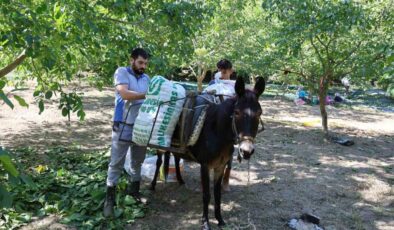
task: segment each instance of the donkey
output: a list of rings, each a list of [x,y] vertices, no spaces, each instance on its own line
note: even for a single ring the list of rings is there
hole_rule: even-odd
[[[200,169],[203,197],[203,206],[202,229],[206,230],[210,229],[208,214],[208,207],[210,200],[209,170],[214,169],[214,193],[215,203],[214,208],[219,227],[226,225],[221,214],[221,185],[225,167],[227,163],[232,157],[235,142],[239,145],[238,156],[238,160],[244,159],[248,161],[255,151],[254,140],[258,132],[259,123],[262,110],[258,99],[265,89],[265,82],[263,78],[258,78],[253,90],[247,90],[243,79],[238,77],[235,84],[236,97],[227,99],[219,104],[210,104],[207,109],[207,115],[200,135],[195,145],[189,147],[188,151],[192,154],[201,167]],[[155,186],[159,168],[162,162],[160,153],[158,158],[155,176],[151,184],[151,190]],[[177,179],[180,184],[184,183],[180,175],[179,164],[177,168]],[[174,154],[177,162],[179,163],[179,158],[175,152]]]

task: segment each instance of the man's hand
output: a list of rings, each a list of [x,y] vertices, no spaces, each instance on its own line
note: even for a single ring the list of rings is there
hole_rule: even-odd
[[[145,94],[136,92],[135,91],[131,91],[128,89],[128,85],[118,85],[117,84],[116,89],[124,100],[134,100],[145,99]]]

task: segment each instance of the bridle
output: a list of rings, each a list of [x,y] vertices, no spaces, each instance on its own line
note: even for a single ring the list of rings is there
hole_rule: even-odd
[[[252,143],[253,145],[255,141],[255,138],[251,136],[244,136],[240,137],[235,123],[235,119],[234,112],[231,117],[232,119],[232,130],[235,135],[235,141],[238,147],[237,148],[237,158],[240,163],[243,157],[243,154],[240,149],[240,143],[244,141],[247,141]],[[257,132],[257,133],[261,133],[265,128],[264,129],[264,124],[260,116],[259,119],[259,123],[261,126],[260,130],[259,128]]]

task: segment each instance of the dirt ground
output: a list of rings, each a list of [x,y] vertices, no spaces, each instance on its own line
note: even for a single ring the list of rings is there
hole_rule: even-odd
[[[235,160],[230,181],[231,192],[223,194],[222,201],[223,217],[227,224],[228,229],[287,229],[286,224],[291,218],[300,216],[305,211],[321,217],[321,226],[327,230],[364,229],[394,230],[394,114],[366,109],[339,109],[332,107],[328,108],[330,130],[338,135],[354,139],[355,145],[347,147],[324,141],[321,131],[319,110],[317,106],[296,106],[290,102],[264,97],[261,101],[263,109],[263,118],[266,130],[257,137],[256,152],[250,161],[249,182],[248,181],[248,162],[239,163]],[[111,121],[113,105],[113,92],[110,88],[100,91],[85,89],[84,99],[87,116],[85,122],[78,122],[74,114],[69,125],[67,121],[56,108],[58,103],[52,101],[46,104],[46,109],[42,115],[38,115],[38,108],[34,104],[31,91],[23,91],[18,94],[25,98],[30,105],[29,110],[18,106],[12,110],[0,103],[0,145],[8,147],[34,146],[40,148],[56,145],[72,145],[87,149],[102,149],[110,144]],[[186,162],[183,175],[186,185],[181,187],[174,183],[159,183],[154,194],[144,190],[150,200],[146,217],[139,219],[126,229],[199,229],[202,210],[202,197],[199,191],[199,168],[197,164]],[[47,221],[48,225],[32,224],[23,229],[53,229],[66,228],[53,223],[57,221]],[[210,205],[211,226],[217,229],[213,211],[213,205]],[[145,190],[149,182],[145,180]]]

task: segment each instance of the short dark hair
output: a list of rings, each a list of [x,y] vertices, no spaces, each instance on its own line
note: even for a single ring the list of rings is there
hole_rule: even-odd
[[[131,58],[136,59],[140,56],[145,59],[148,59],[149,57],[149,55],[147,51],[146,51],[142,48],[136,48],[132,50],[131,54]]]
[[[220,69],[230,69],[232,68],[232,64],[229,60],[225,59],[220,60],[217,64],[217,68]]]

